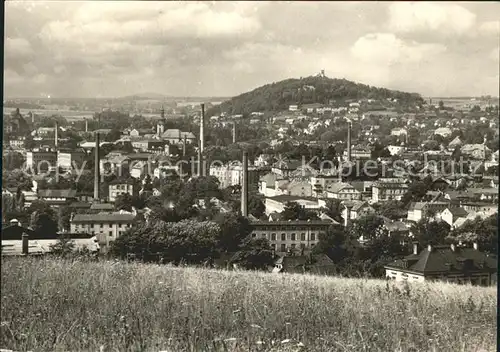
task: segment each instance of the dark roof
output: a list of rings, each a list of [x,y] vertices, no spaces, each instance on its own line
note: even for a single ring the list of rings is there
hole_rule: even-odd
[[[37,193],[38,197],[52,198],[52,197],[59,198],[75,198],[76,196],[76,190],[70,189],[57,190],[49,189],[45,189],[41,190],[37,190],[39,191]]]
[[[114,210],[114,205],[110,203],[92,203],[90,207],[91,210]]]
[[[115,223],[119,222],[124,223],[128,223],[134,220],[135,215],[131,214],[115,213],[101,213],[97,214],[76,214],[71,221],[73,223]]]
[[[87,209],[91,207],[91,204],[87,202],[73,202],[68,206],[71,208],[83,209]]]
[[[315,201],[317,201],[317,198],[303,196],[285,195],[277,195],[279,196],[267,197],[267,199],[269,199],[281,202],[292,202],[300,200]]]
[[[257,221],[250,221],[251,226],[266,226],[281,225],[296,226],[317,225],[324,226],[328,226],[332,225],[332,222],[327,220],[309,220],[311,221],[304,220],[300,220],[288,221],[284,220],[272,221],[264,220],[261,220]]]
[[[465,270],[471,271],[490,272],[497,272],[497,260],[478,250],[471,248],[456,246],[454,252],[449,245],[432,246],[431,251],[427,247],[417,255],[412,254],[401,260],[397,260],[386,266],[386,268],[400,270],[422,274],[430,274],[454,272],[461,272]],[[464,260],[471,260],[468,268],[465,267]],[[405,268],[405,260],[407,264]]]
[[[447,208],[451,213],[454,217],[466,217],[468,214],[468,212],[464,209],[460,207],[449,207],[451,208]]]

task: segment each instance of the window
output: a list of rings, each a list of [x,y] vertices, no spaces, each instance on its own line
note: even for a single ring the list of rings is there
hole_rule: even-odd
[[[296,240],[296,235],[297,234],[293,233],[291,235],[291,240],[294,241]]]
[[[283,233],[281,235],[281,240],[284,241],[286,240],[286,235],[287,234]]]
[[[276,233],[272,233],[271,236],[271,240],[274,241],[276,240]]]
[[[256,233],[252,233],[252,238],[256,238]]]
[[[286,245],[285,244],[281,244],[280,248],[281,252],[285,252],[286,250]]]
[[[305,241],[306,240],[306,236],[305,233],[301,233],[301,241]]]
[[[316,236],[315,233],[311,233],[310,237],[311,241],[315,241],[316,240]]]
[[[276,245],[277,244],[273,243],[272,242],[271,247],[273,250],[276,250]]]
[[[301,243],[300,246],[301,249],[304,249],[305,248],[305,244],[303,243]]]
[[[295,244],[291,244],[291,248],[292,250],[296,248],[296,245]]]
[[[112,237],[113,236],[112,231],[109,231],[109,236]]]

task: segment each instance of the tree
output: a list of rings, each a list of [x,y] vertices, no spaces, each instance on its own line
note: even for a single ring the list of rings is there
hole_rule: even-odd
[[[31,218],[30,225],[33,230],[38,233],[48,235],[53,235],[57,234],[58,230],[58,224],[56,218],[56,213],[48,204],[43,201],[39,200],[34,200],[29,209],[29,211],[31,214]]]
[[[443,221],[435,221],[428,218],[423,218],[418,222],[411,227],[411,232],[414,238],[419,244],[419,246],[424,247],[430,244],[434,245],[439,244],[443,244],[446,238],[450,232],[450,228],[449,224]]]
[[[347,230],[350,238],[357,240],[362,238],[364,241],[368,240],[369,241],[381,236],[385,235],[387,230],[385,230],[384,225],[384,220],[379,216],[375,214],[367,214],[369,215],[362,216],[352,221]]]
[[[69,207],[65,206],[61,206],[58,210],[58,227],[60,231],[69,231],[70,227],[71,214],[71,210]]]
[[[382,216],[386,217],[392,220],[400,220],[401,218],[405,218],[407,214],[407,210],[404,205],[401,201],[393,200],[381,203],[378,209],[378,214]]]
[[[65,235],[60,235],[58,238],[57,242],[54,244],[50,245],[50,250],[53,255],[59,256],[64,258],[70,255],[74,252],[75,248],[75,244],[74,241],[67,236]]]
[[[128,230],[114,241],[112,243],[110,247],[110,253],[115,256],[125,258],[130,254],[132,254],[147,261],[157,261],[161,256],[165,260],[178,264],[182,261],[193,264],[197,264],[201,263],[209,258],[213,258],[217,253],[217,239],[221,230],[218,225],[208,221],[200,222],[193,220],[183,220],[179,222],[170,223],[159,221],[138,224],[138,225]]]
[[[25,162],[25,157],[21,153],[14,151],[9,151],[3,155],[3,167],[7,170],[11,170],[18,169],[22,168]]]
[[[316,213],[312,211],[309,211],[305,209],[300,205],[296,202],[287,202],[284,209],[281,214],[282,214],[284,220],[308,220],[319,219]]]
[[[347,236],[344,227],[340,225],[331,225],[325,233],[320,233],[319,240],[317,244],[313,249],[313,254],[325,254],[336,263],[341,262],[348,254]]]
[[[329,216],[335,220],[335,221],[340,222],[342,221],[342,208],[341,201],[338,199],[327,199],[326,202],[325,214]]]
[[[248,270],[265,270],[274,264],[274,256],[268,240],[264,238],[259,238],[257,239],[248,239],[242,244],[239,251],[234,254],[230,261],[231,264],[236,264],[239,266]]]
[[[248,212],[254,216],[258,219],[262,218],[265,214],[265,210],[266,208],[264,202],[262,201],[262,197],[258,196],[259,195],[250,194],[249,197],[248,208]]]
[[[461,242],[469,244],[476,242],[479,246],[480,250],[491,254],[498,255],[498,229],[497,216],[496,214],[484,219],[478,217],[473,220],[468,220],[460,227],[451,231],[447,239],[456,242],[462,241]]]
[[[118,210],[132,211],[132,208],[134,200],[133,198],[130,194],[126,193],[125,194],[121,194],[116,197],[115,202],[115,209]]]
[[[214,218],[214,222],[220,226],[220,232],[217,239],[217,246],[220,251],[225,252],[233,252],[237,250],[245,238],[247,238],[252,230],[248,219],[233,213],[219,213]]]
[[[417,202],[421,200],[427,193],[431,188],[431,182],[417,181],[412,182],[409,186],[408,190],[403,196],[401,200],[403,204],[407,205],[411,202]]]

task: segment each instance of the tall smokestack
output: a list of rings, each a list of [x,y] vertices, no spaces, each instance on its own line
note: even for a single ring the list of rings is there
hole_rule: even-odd
[[[28,234],[24,233],[22,235],[22,254],[24,255],[28,255],[29,253],[29,239]]]
[[[351,161],[351,123],[349,120],[348,124],[348,128],[347,145],[347,160],[350,161]]]
[[[202,156],[200,148],[198,148],[198,163],[197,170],[198,176],[202,176]]]
[[[96,130],[96,139],[95,137],[96,144],[94,150],[95,148],[95,159],[94,166],[95,170],[94,189],[94,200],[97,201],[99,200],[99,192],[100,172],[99,153],[100,145],[99,138],[99,134]]]
[[[200,128],[200,150],[202,154],[204,150],[204,130],[205,118],[204,103],[202,103],[201,106]]]
[[[54,143],[55,141],[55,146],[57,149],[58,145],[58,124],[56,121],[55,126],[55,134],[54,139],[55,137]]]
[[[88,121],[89,120],[85,119],[85,132],[88,132]]]
[[[183,142],[182,153],[184,157],[186,154],[186,143],[187,143],[186,139],[186,135],[184,135]]]
[[[233,121],[232,137],[232,143],[235,144],[236,142],[236,123],[234,122]]]
[[[244,150],[243,155],[242,176],[242,181],[241,208],[241,215],[245,217],[249,216],[248,215],[248,152]]]

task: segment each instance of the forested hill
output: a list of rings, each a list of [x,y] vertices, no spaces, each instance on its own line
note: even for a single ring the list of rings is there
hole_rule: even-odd
[[[299,105],[313,103],[327,104],[332,100],[339,102],[349,100],[368,99],[385,100],[388,98],[396,99],[403,104],[418,104],[423,102],[422,98],[419,94],[402,92],[383,88],[379,88],[357,83],[343,79],[334,79],[318,76],[312,76],[300,79],[289,79],[274,83],[265,85],[248,92],[235,97],[207,111],[209,116],[225,112],[231,114],[248,114],[252,112],[274,111],[287,110],[289,105],[297,104]]]

